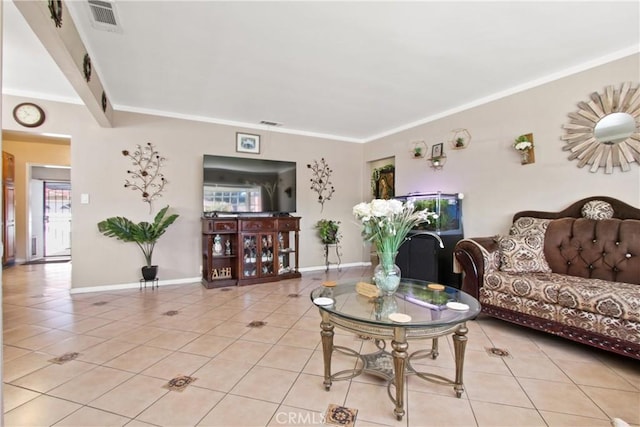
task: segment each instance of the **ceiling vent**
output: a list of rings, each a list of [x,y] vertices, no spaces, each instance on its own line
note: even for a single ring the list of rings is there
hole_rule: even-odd
[[[118,17],[116,12],[115,5],[113,2],[101,0],[88,0],[89,10],[90,10],[91,24],[96,29],[105,31],[122,33],[122,29],[118,22]]]
[[[284,124],[272,121],[263,120],[259,123],[268,126],[281,126]]]

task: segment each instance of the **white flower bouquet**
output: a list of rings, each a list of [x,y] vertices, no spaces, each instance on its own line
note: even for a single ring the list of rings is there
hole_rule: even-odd
[[[527,139],[526,135],[522,135],[516,139],[513,145],[514,148],[519,151],[526,151],[532,148],[533,147],[533,143]]]
[[[378,252],[393,253],[397,252],[410,230],[419,224],[431,221],[438,217],[435,213],[424,210],[416,210],[411,202],[404,203],[398,200],[390,199],[391,200],[376,199],[368,203],[361,203],[353,207],[353,215],[363,224],[362,235],[365,240],[370,241],[375,245]]]

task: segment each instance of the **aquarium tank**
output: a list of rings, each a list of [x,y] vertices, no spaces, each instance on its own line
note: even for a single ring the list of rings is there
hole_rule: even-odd
[[[404,202],[412,202],[416,209],[425,209],[438,215],[437,219],[428,223],[424,223],[416,227],[409,233],[408,238],[400,247],[396,262],[402,271],[402,277],[435,282],[458,288],[461,284],[461,275],[453,272],[453,253],[456,243],[464,237],[462,215],[462,201],[465,196],[461,193],[452,193],[434,192],[432,193],[413,193],[395,198]],[[442,240],[445,248],[440,248],[434,238],[426,234],[428,232],[435,234]]]
[[[435,212],[438,216],[435,220],[428,223],[422,223],[414,229],[418,230],[431,231],[440,234],[463,234],[462,215],[462,204],[461,202],[464,197],[463,193],[448,193],[437,192],[433,193],[413,193],[395,198],[404,202],[408,201],[413,203],[416,210],[427,210],[431,212]]]

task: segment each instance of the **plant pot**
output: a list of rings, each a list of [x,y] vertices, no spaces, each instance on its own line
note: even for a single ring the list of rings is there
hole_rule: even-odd
[[[157,264],[152,266],[143,266],[141,270],[142,272],[143,279],[146,281],[151,281],[155,280],[157,275],[158,268]]]

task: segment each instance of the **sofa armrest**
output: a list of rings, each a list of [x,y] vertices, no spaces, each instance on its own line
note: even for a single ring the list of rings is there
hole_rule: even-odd
[[[454,250],[455,264],[455,271],[463,273],[463,277],[462,290],[476,298],[479,298],[479,290],[483,285],[483,280],[485,272],[495,269],[495,265],[485,265],[491,258],[491,254],[498,251],[498,246],[495,237],[479,237],[460,240],[456,245]]]

